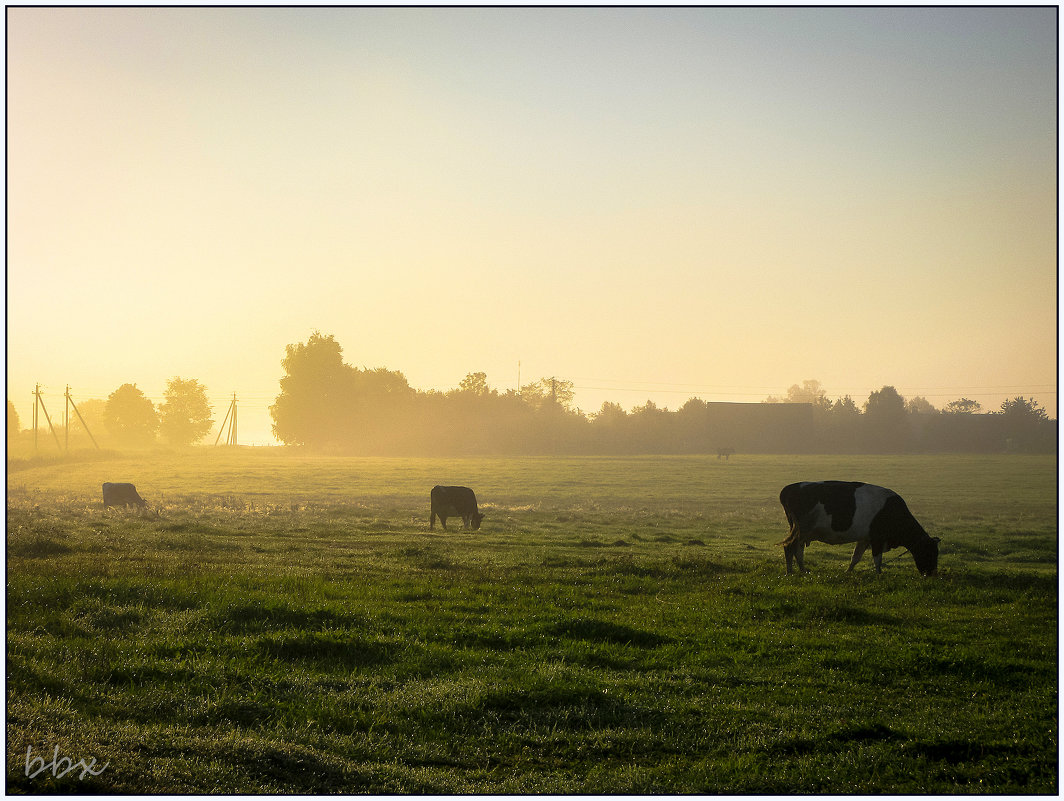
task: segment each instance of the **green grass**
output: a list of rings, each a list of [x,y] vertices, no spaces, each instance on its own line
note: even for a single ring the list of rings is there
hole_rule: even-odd
[[[204,793],[1052,793],[1057,791],[1057,549],[1056,464],[1050,457],[807,457],[512,459],[323,459],[222,450],[20,467],[8,475],[8,789],[13,792]],[[930,534],[943,537],[939,578],[920,579],[908,553],[889,552],[882,577],[866,562],[847,575],[848,549],[815,544],[806,552],[810,575],[786,577],[779,542],[787,532],[777,495],[784,483],[807,478],[854,478],[898,489]],[[428,491],[436,482],[473,485],[487,515],[481,532],[428,530]],[[61,755],[110,763],[97,778],[25,777],[26,747],[49,756],[57,745]],[[102,509],[99,484],[132,479],[159,516]]]

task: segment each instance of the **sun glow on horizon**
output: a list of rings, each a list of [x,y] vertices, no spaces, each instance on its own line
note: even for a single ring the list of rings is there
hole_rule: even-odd
[[[573,379],[580,408],[593,413],[606,399],[630,408],[651,399],[673,409],[691,396],[759,401],[809,377],[859,402],[884,385],[941,402],[976,395],[988,411],[1014,395],[1033,396],[1056,417],[1057,187],[1056,11],[1050,8],[698,9],[25,8],[8,8],[8,395],[27,426],[36,382],[60,400],[68,382],[84,398],[102,398],[127,381],[158,398],[170,376],[196,377],[222,408],[234,391],[249,405],[241,424],[251,441],[270,441],[268,408],[277,394],[284,348],[318,331],[335,335],[349,364],[401,371],[416,389],[453,388],[469,372],[484,371],[500,391],[542,376]]]

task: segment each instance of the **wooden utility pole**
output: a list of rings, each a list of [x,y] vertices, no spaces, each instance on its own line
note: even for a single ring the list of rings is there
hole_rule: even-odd
[[[227,445],[237,446],[237,398],[234,391],[230,406],[221,424],[215,444],[217,446],[223,431],[225,431],[227,422],[229,423],[229,429],[227,435]]]
[[[59,440],[57,435],[51,422],[42,398],[40,391],[40,386],[38,383],[35,388],[34,429],[35,432],[34,437],[35,451],[37,447],[37,439],[36,428],[38,420],[37,409],[38,405],[42,411],[43,411],[50,430],[60,451],[62,451],[63,447]]]
[[[232,414],[229,441],[226,443],[232,446],[237,446],[237,402],[236,393],[234,392],[232,400]]]
[[[68,404],[74,411],[97,450],[100,449],[86,422],[81,415],[74,402],[70,394],[70,388],[67,384],[65,397]],[[68,422],[67,433],[68,449],[69,451],[69,424]]]

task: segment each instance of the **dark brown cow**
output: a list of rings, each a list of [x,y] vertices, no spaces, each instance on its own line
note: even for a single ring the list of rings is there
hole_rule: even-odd
[[[133,483],[117,483],[107,482],[102,484],[103,501],[104,507],[117,506],[128,506],[133,505],[146,508],[146,502],[138,493]]]
[[[434,528],[435,518],[439,517],[442,526],[446,531],[446,518],[456,516],[461,517],[463,521],[463,528],[470,528],[478,530],[484,516],[479,513],[475,494],[470,488],[454,486],[441,486],[437,485],[430,492],[430,529]]]

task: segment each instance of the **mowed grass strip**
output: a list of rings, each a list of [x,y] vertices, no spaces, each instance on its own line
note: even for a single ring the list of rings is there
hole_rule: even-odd
[[[22,470],[8,477],[8,789],[15,792],[318,793],[795,793],[1055,793],[1057,770],[1055,464],[1047,458],[931,460],[815,458],[698,459],[469,460],[309,460],[209,454],[174,459]],[[812,575],[786,578],[777,542],[787,533],[775,494],[789,477],[861,477],[899,488],[930,533],[944,538],[941,577],[922,581],[907,554],[889,562],[877,578],[868,563],[846,575],[848,549],[814,545],[807,554]],[[427,491],[435,482],[473,485],[488,514],[482,532],[427,530]],[[98,777],[26,777],[26,748],[109,765]],[[107,478],[131,478],[160,512],[157,518],[101,508],[94,494]],[[515,483],[486,493],[491,467]],[[317,464],[323,473],[319,493],[310,474]]]

